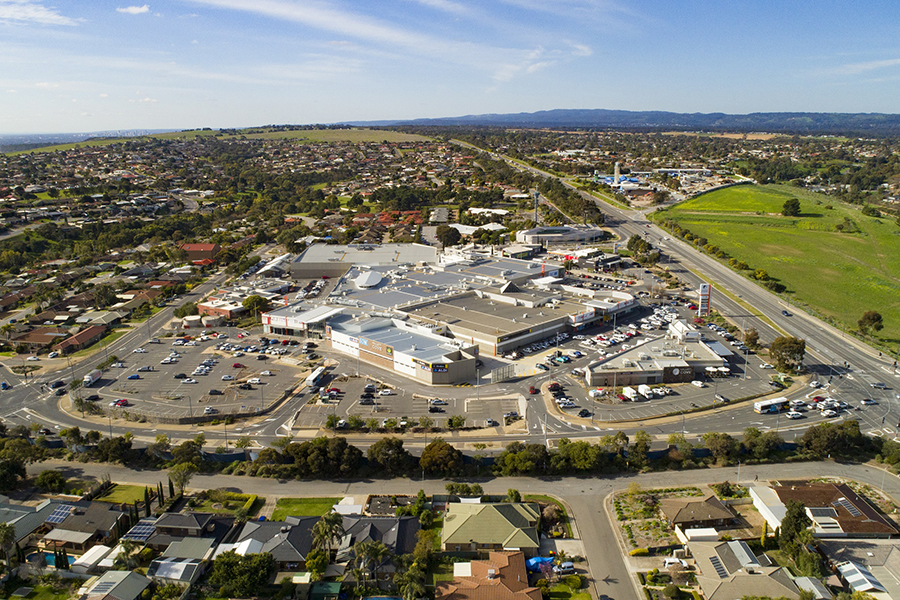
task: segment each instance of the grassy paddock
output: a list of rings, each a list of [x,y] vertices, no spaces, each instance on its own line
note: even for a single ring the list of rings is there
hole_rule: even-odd
[[[318,498],[281,498],[277,500],[275,509],[271,518],[276,521],[282,520],[288,516],[321,516],[327,513],[331,508],[335,504],[341,500],[341,498],[334,498],[320,497]]]
[[[892,218],[873,218],[862,215],[857,207],[841,203],[829,197],[788,186],[753,186],[745,185],[714,191],[652,215],[653,220],[672,219],[695,235],[704,237],[734,258],[745,262],[753,269],[763,269],[786,286],[793,301],[841,324],[848,329],[855,329],[857,320],[868,310],[876,310],[883,315],[885,328],[878,335],[886,343],[900,346],[900,232]],[[780,211],[787,198],[798,198],[801,208],[801,217],[782,217]],[[860,231],[852,233],[840,232],[835,228],[847,218]]]

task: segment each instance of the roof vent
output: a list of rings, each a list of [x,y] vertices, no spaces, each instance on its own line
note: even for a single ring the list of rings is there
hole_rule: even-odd
[[[493,579],[496,577],[496,570],[492,568],[488,569],[487,576],[488,580]]]

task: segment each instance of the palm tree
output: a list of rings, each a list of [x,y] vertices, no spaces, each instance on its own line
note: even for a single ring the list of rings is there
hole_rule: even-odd
[[[396,582],[399,586],[403,600],[417,600],[425,595],[425,577],[424,572],[417,562],[414,562],[409,568]]]
[[[377,582],[377,573],[378,569],[382,563],[390,554],[390,550],[380,541],[363,541],[355,544],[353,548],[354,557],[354,561],[368,580],[368,574],[371,573],[373,579]]]
[[[118,543],[121,547],[121,551],[114,560],[113,564],[114,570],[133,570],[139,566],[140,562],[136,553],[138,546],[136,541],[129,539],[123,539]]]
[[[8,523],[0,523],[0,550],[2,550],[6,564],[9,565],[9,549],[17,542],[16,535],[15,526]]]
[[[339,514],[335,512],[329,512],[320,519],[314,526],[312,531],[313,535],[313,547],[319,549],[329,551],[337,546],[337,544],[344,534],[343,517]]]

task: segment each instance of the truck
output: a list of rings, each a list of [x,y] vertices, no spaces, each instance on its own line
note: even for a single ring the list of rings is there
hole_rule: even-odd
[[[100,379],[102,375],[102,371],[99,369],[95,369],[84,376],[83,381],[83,387],[90,387]]]
[[[655,395],[654,391],[646,384],[638,385],[638,393],[640,394],[649,400],[654,399]]]
[[[631,387],[623,387],[622,394],[632,401],[636,401],[638,398],[638,392]]]

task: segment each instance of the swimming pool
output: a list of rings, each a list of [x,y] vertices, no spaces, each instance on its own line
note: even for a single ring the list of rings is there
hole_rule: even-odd
[[[46,562],[47,566],[55,567],[55,555],[51,552],[47,552],[43,552]],[[27,562],[31,563],[35,561],[38,557],[40,553],[38,552],[34,552],[27,555],[26,558]],[[67,558],[70,565],[75,562],[76,558],[72,556],[68,556]]]

